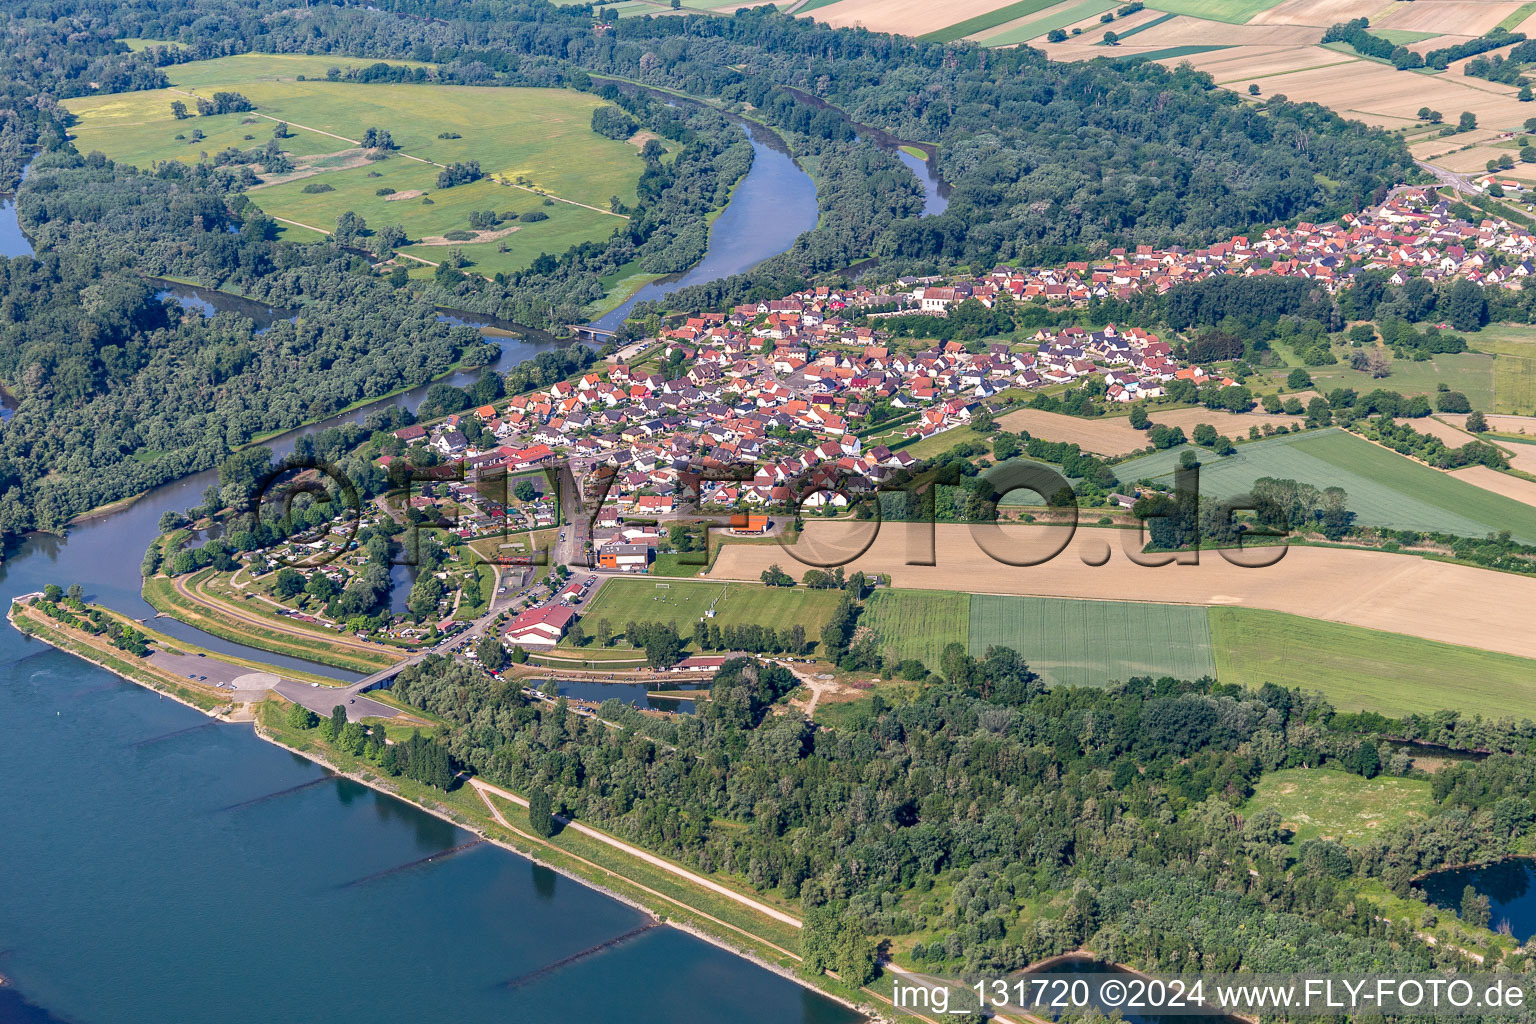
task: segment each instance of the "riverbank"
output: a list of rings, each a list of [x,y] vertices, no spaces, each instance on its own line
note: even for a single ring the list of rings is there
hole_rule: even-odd
[[[42,595],[30,594],[17,596],[9,606],[6,616],[11,625],[22,633],[82,659],[128,681],[145,687],[205,714],[224,721],[235,721],[236,710],[225,696],[212,689],[189,685],[167,671],[118,650],[105,641],[57,623],[29,606],[25,601]]]
[[[788,947],[795,941],[787,926],[751,920],[731,898],[701,893],[686,883],[567,828],[546,841],[516,827],[519,810],[510,807],[502,825],[492,818],[493,804],[480,805],[471,784],[446,794],[403,778],[384,779],[355,759],[310,740],[317,733],[297,733],[287,726],[281,708],[286,702],[270,698],[242,710],[212,700],[174,681],[150,664],[131,661],[102,641],[95,644],[25,605],[26,594],[14,601],[7,618],[21,632],[225,723],[250,722],[258,737],[370,789],[405,802],[496,845],[643,912],[875,1020],[901,1020],[913,1017],[886,1017],[864,1000],[883,998],[870,990],[854,992],[828,976],[812,980],[794,970],[800,956]]]
[[[214,570],[203,570],[185,579],[157,576],[145,580],[142,589],[143,599],[160,613],[217,637],[252,648],[297,658],[364,675],[393,666],[409,655],[379,644],[366,649],[354,638],[293,626],[275,614],[268,616],[233,609],[199,590],[198,579]]]

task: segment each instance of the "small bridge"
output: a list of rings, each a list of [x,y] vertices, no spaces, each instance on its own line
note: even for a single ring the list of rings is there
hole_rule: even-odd
[[[580,339],[594,341],[611,339],[617,336],[617,331],[599,328],[589,324],[568,324],[564,327]]]

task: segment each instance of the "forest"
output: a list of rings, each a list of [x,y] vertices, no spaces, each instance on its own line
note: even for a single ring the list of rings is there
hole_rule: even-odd
[[[1360,894],[1369,887],[1412,900],[1416,876],[1435,867],[1508,853],[1533,815],[1528,789],[1536,773],[1536,725],[1440,715],[1399,720],[1337,712],[1319,697],[1270,685],[1253,691],[1202,680],[1133,678],[1101,688],[1047,689],[1016,651],[995,647],[978,659],[953,644],[937,673],[899,704],[867,696],[829,729],[773,706],[796,682],[785,669],[738,657],[722,666],[697,714],[662,721],[609,701],[599,722],[522,694],[514,680],[492,678],[476,666],[436,658],[405,670],[395,693],[447,722],[432,736],[457,766],[518,791],[547,795],[551,808],[707,871],[722,871],[802,904],[810,943],[831,945],[813,964],[858,961],[842,943],[861,936],[867,953],[883,938],[933,974],[1006,970],[1083,946],[1111,959],[1157,970],[1282,971],[1325,963],[1333,970],[1409,971],[1470,964],[1459,950],[1422,943],[1400,920],[1385,921]],[[1405,738],[1494,751],[1483,761],[1461,761],[1433,778],[1433,813],[1350,846],[1324,838],[1295,843],[1276,812],[1241,809],[1264,773],[1307,765],[1356,775],[1417,777]],[[1518,953],[1503,961],[1513,970],[1530,970],[1530,960]],[[1491,942],[1481,953],[1497,961],[1508,949]]]

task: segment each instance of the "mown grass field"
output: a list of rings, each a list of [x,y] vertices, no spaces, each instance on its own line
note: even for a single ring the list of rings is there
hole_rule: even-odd
[[[1474,408],[1501,413],[1536,415],[1536,328],[1527,325],[1497,324],[1486,328],[1469,341],[1481,350],[1494,354],[1492,372],[1492,402],[1482,407],[1474,401]]]
[[[1425,394],[1433,397],[1441,383],[1466,395],[1472,407],[1488,412],[1494,409],[1498,360],[1488,355],[1483,343],[1484,335],[1468,335],[1468,343],[1481,351],[1438,355],[1424,362],[1392,358],[1390,376],[1383,379],[1372,378],[1369,372],[1355,370],[1342,363],[1333,366],[1305,367],[1315,382],[1317,391],[1325,394],[1338,387],[1353,388],[1361,394],[1381,387],[1407,395]],[[1273,383],[1282,384],[1289,370],[1271,373]]]
[[[1211,637],[1205,608],[1182,605],[975,595],[970,600],[969,647],[971,655],[983,656],[990,645],[1015,647],[1049,685],[1099,685],[1140,675],[1192,678],[1214,674]]]
[[[1371,779],[1339,771],[1298,768],[1264,774],[1240,812],[1245,818],[1265,809],[1276,810],[1296,842],[1325,837],[1347,845],[1359,845],[1398,826],[1428,817],[1434,806],[1428,781],[1381,776]]]
[[[1209,612],[1217,678],[1253,688],[1267,682],[1321,692],[1336,707],[1345,710],[1370,710],[1392,716],[1451,709],[1492,718],[1536,716],[1536,661],[1449,644],[1265,610],[1236,608],[1211,608]]]
[[[872,628],[881,636],[887,659],[899,661],[914,658],[921,660],[932,670],[938,671],[943,650],[949,643],[968,644],[971,595],[959,593],[881,589],[870,596],[859,622]]]
[[[969,653],[981,658],[992,645],[1016,648],[1049,685],[1099,685],[1137,675],[1198,677],[1215,673],[1206,609],[1195,606],[1003,596],[888,589],[872,596],[859,622],[879,632],[886,650],[900,659],[919,658],[937,672],[944,646],[955,641],[966,645]]]
[[[1218,499],[1248,492],[1259,477],[1291,478],[1322,488],[1340,485],[1347,493],[1347,504],[1361,524],[1452,533],[1475,538],[1506,529],[1522,543],[1536,543],[1536,508],[1478,487],[1383,448],[1338,428],[1281,436],[1241,445],[1236,454],[1223,458],[1201,449],[1200,487],[1203,494]],[[1147,455],[1115,466],[1118,477],[1128,483],[1147,478],[1161,484],[1171,482],[1182,448]]]
[[[937,672],[945,645],[960,641],[978,658],[993,644],[1016,648],[1049,685],[1101,685],[1139,675],[1195,678],[1206,675],[1255,689],[1267,682],[1319,692],[1340,710],[1370,710],[1393,716],[1453,709],[1494,718],[1536,714],[1536,661],[1454,645],[1276,612],[1246,608],[1002,596],[894,589],[877,591],[868,601],[859,623],[876,629],[888,659],[918,658]]]
[[[1258,14],[1277,6],[1282,0],[1153,0],[1145,6],[1156,10],[1242,25]]]
[[[253,189],[249,195],[266,213],[328,231],[342,212],[353,209],[375,228],[386,223],[401,223],[412,242],[467,228],[470,210],[547,214],[548,220],[498,225],[517,228],[501,238],[457,243],[482,274],[522,267],[541,252],[558,253],[578,242],[603,239],[625,221],[607,213],[611,196],[633,205],[641,164],[636,146],[597,135],[590,128],[591,113],[604,101],[572,90],[326,82],[327,68],[372,62],[324,57],[248,55],[192,63],[167,69],[172,88],[69,100],[76,147],[145,167],[158,160],[196,161],[230,146],[251,150],[267,143],[277,120],[287,121],[292,136],[280,143],[302,168],[317,157],[313,175]],[[239,91],[256,105],[255,112],[174,119],[169,104],[178,99],[195,109],[195,96],[210,97],[215,90]],[[356,142],[370,126],[388,130],[399,149],[382,161],[362,163]],[[486,179],[440,191],[435,187],[439,165],[477,159]],[[597,210],[553,201],[513,185],[517,181]],[[426,259],[441,260],[449,248],[431,245],[408,248]],[[392,201],[376,194],[382,188],[426,194]],[[305,185],[330,185],[332,192],[304,193]],[[313,238],[313,233],[285,225],[294,237]],[[204,131],[206,139],[191,141],[192,130]]]
[[[615,633],[621,632],[628,622],[671,622],[686,639],[692,633],[693,625],[711,609],[715,612],[712,622],[721,627],[754,624],[783,629],[803,625],[809,640],[815,641],[842,596],[839,591],[768,587],[762,584],[706,582],[644,578],[616,578],[605,581],[582,616],[583,627],[590,636],[596,623],[606,618]]]

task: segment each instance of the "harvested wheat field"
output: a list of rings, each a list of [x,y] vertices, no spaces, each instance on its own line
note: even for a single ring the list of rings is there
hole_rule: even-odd
[[[1536,417],[1489,413],[1485,415],[1486,422],[1491,430],[1516,434],[1527,434],[1536,438]],[[1460,427],[1465,427],[1466,414],[1436,414],[1441,418]]]
[[[1528,609],[1536,605],[1536,579],[1406,555],[1381,552],[1307,547],[1291,547],[1276,564],[1261,568],[1242,568],[1211,552],[1203,552],[1198,565],[1138,566],[1119,547],[1134,542],[1135,531],[1080,529],[1060,557],[1023,569],[998,563],[979,547],[968,526],[941,524],[934,526],[934,565],[908,565],[909,557],[922,555],[927,525],[887,523],[876,531],[872,545],[845,568],[889,575],[897,588],[1262,608],[1527,657],[1536,657],[1536,633],[1528,628]],[[714,578],[756,580],[769,565],[778,564],[795,576],[804,570],[780,545],[724,545],[711,573]],[[811,521],[795,549],[856,552],[867,543],[872,523]],[[1065,532],[1060,528],[1014,525],[979,528],[997,538],[989,543],[1017,559],[1029,552],[1040,558]],[[1107,559],[1096,568],[1084,562]],[[1259,549],[1253,555],[1274,556]]]
[[[1300,46],[1319,42],[1324,30],[1315,26],[1235,24],[1182,16],[1147,29],[1133,37],[1137,45],[1154,45],[1165,47],[1185,45]]]
[[[1286,94],[1291,100],[1319,102],[1346,116],[1375,126],[1396,127],[1418,123],[1417,110],[1425,105],[1449,114],[1471,111],[1483,126],[1508,128],[1520,125],[1529,114],[1527,106],[1516,101],[1514,91],[1484,83],[1477,87],[1463,84],[1474,80],[1458,77],[1399,72],[1386,65],[1367,61],[1358,61],[1350,64],[1273,76],[1265,80],[1265,92]]]
[[[1257,426],[1262,430],[1265,424],[1284,425],[1288,427],[1305,422],[1305,417],[1282,414],[1271,414],[1258,410],[1242,414],[1199,408],[1190,408],[1170,411],[1148,410],[1152,422],[1181,427],[1188,435],[1198,423],[1208,424],[1216,428],[1219,433],[1235,437],[1247,437],[1250,427]],[[1304,405],[1308,399],[1301,398]]]
[[[816,9],[810,15],[816,22],[824,22],[836,28],[856,27],[911,36],[918,36],[954,25],[1006,5],[1007,0],[950,0],[944,3],[935,3],[931,0],[838,0],[830,5]]]
[[[1376,19],[1383,7],[1382,0],[1285,0],[1276,6],[1260,13],[1250,19],[1249,24],[1274,24],[1327,26],[1361,17]]]
[[[1398,4],[1392,12],[1384,18],[1372,18],[1372,28],[1396,31],[1422,31],[1473,36],[1484,34],[1523,6],[1521,0],[1417,0],[1408,4]]]
[[[1445,154],[1458,151],[1470,145],[1491,143],[1504,133],[1498,130],[1481,128],[1474,131],[1446,137],[1434,137],[1415,143],[1409,147],[1411,154],[1417,159],[1429,160]]]
[[[1085,451],[1101,455],[1119,455],[1139,450],[1148,444],[1145,433],[1132,428],[1126,418],[1088,419],[1035,409],[1024,409],[1009,413],[997,420],[998,425],[1009,431],[1027,430],[1031,436],[1053,441],[1076,443]]]
[[[1475,439],[1473,435],[1453,423],[1431,416],[1429,417],[1396,420],[1398,424],[1406,423],[1416,431],[1436,437],[1450,447],[1457,448]],[[1466,420],[1463,415],[1460,421]]]
[[[1358,58],[1351,58],[1321,47],[1307,46],[1271,50],[1262,48],[1242,49],[1249,57],[1231,57],[1225,62],[1214,61],[1202,65],[1197,58],[1194,62],[1197,70],[1208,71],[1216,80],[1218,85],[1246,87],[1247,83],[1256,81],[1266,93],[1268,83],[1260,80],[1275,75],[1304,70],[1358,63]],[[1209,55],[1213,57],[1227,51],[1219,51]]]
[[[1489,491],[1529,505],[1536,506],[1536,483],[1482,466],[1473,466],[1452,472],[1451,475]]]
[[[1510,154],[1511,150],[1480,146],[1475,146],[1469,149],[1446,154],[1433,160],[1436,165],[1447,170],[1463,174],[1475,174],[1484,173],[1488,159],[1497,159],[1501,156]]]

